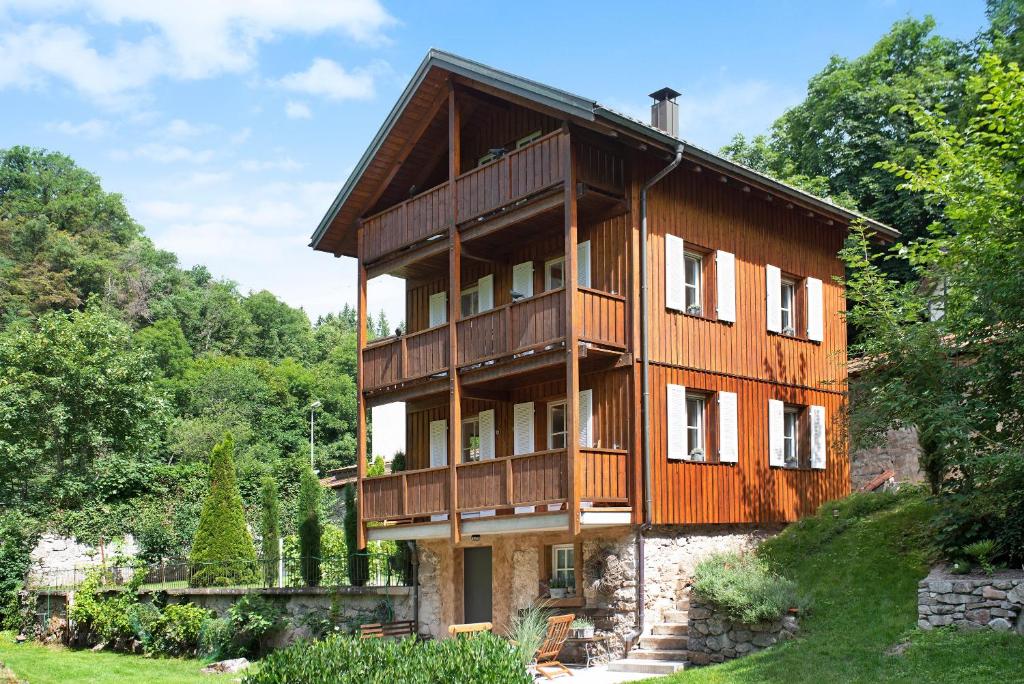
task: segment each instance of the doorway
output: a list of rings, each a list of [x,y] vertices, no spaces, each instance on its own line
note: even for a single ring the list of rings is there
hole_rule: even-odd
[[[474,547],[464,549],[464,619],[465,623],[492,622],[492,547]]]

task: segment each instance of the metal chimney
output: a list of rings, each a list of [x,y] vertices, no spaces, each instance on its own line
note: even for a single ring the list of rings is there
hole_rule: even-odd
[[[650,94],[654,101],[651,107],[651,125],[678,139],[678,105],[675,100],[681,93],[666,87]]]

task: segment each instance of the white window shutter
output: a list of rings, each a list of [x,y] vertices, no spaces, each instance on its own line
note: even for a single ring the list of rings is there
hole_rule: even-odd
[[[491,408],[490,410],[480,411],[478,415],[480,440],[480,460],[495,459],[495,411]]]
[[[529,297],[533,296],[533,284],[534,280],[533,269],[533,261],[528,261],[513,266],[512,273],[512,291],[524,297]]]
[[[766,297],[767,319],[767,330],[778,333],[781,333],[781,271],[778,267],[771,265],[766,265]]]
[[[478,281],[478,291],[479,311],[482,312],[490,310],[494,308],[494,300],[493,289],[494,277],[492,274],[481,277]]]
[[[594,443],[593,434],[593,415],[592,390],[588,389],[579,391],[578,409],[579,411],[579,446],[587,448],[593,447]]]
[[[685,311],[685,244],[683,239],[675,235],[665,234],[665,306],[670,309],[681,311]]]
[[[717,289],[716,296],[717,320],[729,322],[736,322],[735,283],[735,259],[734,254],[722,251],[716,251],[716,279]]]
[[[817,469],[826,469],[826,439],[825,410],[824,406],[811,405],[809,409],[810,435],[811,467]]]
[[[577,244],[577,283],[579,287],[591,288],[591,245],[590,241],[584,241]]]
[[[769,452],[769,465],[783,467],[785,463],[784,448],[784,402],[777,400],[768,400]]]
[[[811,340],[819,342],[823,340],[823,289],[821,280],[809,277],[806,280],[807,310],[807,337]]]
[[[441,467],[447,465],[447,449],[448,443],[447,424],[447,420],[438,420],[436,421],[431,421],[429,426],[430,462],[430,467]]]
[[[514,455],[528,454],[535,451],[534,421],[534,402],[514,404],[513,411],[513,449]]]
[[[667,458],[671,460],[688,460],[687,443],[686,414],[686,394],[685,387],[681,385],[668,384],[666,400],[667,412]]]
[[[447,322],[447,296],[446,292],[440,292],[430,296],[429,301],[429,327],[434,327],[443,324]]]
[[[718,393],[719,425],[719,461],[733,463],[738,462],[738,434],[737,393],[723,391]]]

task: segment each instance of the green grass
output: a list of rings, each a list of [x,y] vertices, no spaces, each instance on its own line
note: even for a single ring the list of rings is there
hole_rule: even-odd
[[[230,681],[239,675],[204,675],[199,672],[204,664],[197,660],[175,659],[153,659],[140,656],[82,650],[73,650],[61,647],[47,646],[32,642],[16,644],[9,633],[0,633],[0,682],[4,682],[3,665],[10,669],[19,680],[34,684],[119,684],[131,682],[145,682],[149,684],[213,684]]]
[[[921,495],[912,492],[899,495],[857,495],[824,506],[819,515],[792,526],[762,547],[762,552],[812,600],[811,611],[802,618],[800,638],[724,664],[688,670],[657,682],[677,684],[771,682],[790,684],[797,682],[997,682],[1020,681],[1024,656],[1024,636],[986,631],[964,632],[945,629],[925,633],[916,629],[916,584],[928,572],[925,527],[933,508]],[[887,654],[895,645],[906,643],[900,654]]]

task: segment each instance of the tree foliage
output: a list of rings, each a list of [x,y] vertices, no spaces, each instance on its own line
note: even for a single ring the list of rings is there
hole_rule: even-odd
[[[320,514],[322,487],[316,475],[311,469],[307,468],[302,475],[299,492],[297,525],[299,536],[301,572],[307,586],[319,586],[321,577],[321,548],[322,526]]]
[[[270,476],[263,476],[260,487],[260,500],[261,514],[260,537],[261,558],[264,568],[265,581],[270,586],[276,586],[279,576],[279,570],[280,550],[279,541],[281,537],[279,495],[276,480]]]

